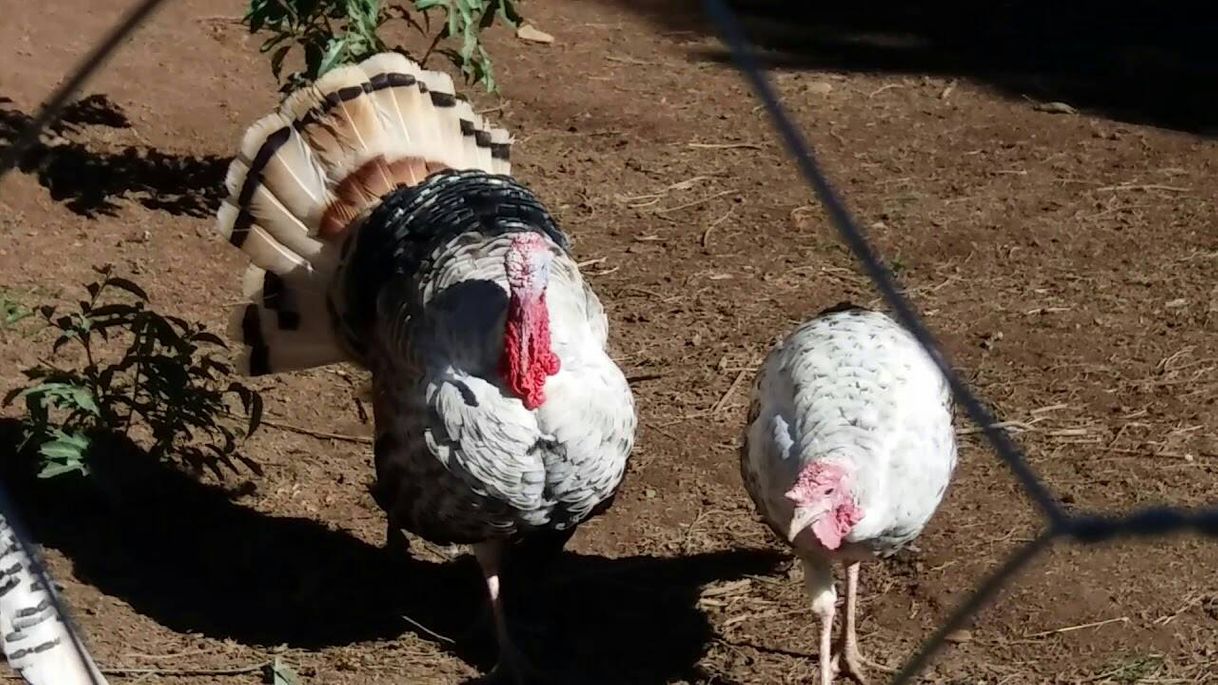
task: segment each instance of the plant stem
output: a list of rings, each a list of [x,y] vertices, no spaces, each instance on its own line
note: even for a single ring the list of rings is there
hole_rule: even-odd
[[[425,52],[419,62],[421,67],[426,67],[427,60],[442,39],[445,38],[448,32],[447,22],[444,27],[438,32]]]

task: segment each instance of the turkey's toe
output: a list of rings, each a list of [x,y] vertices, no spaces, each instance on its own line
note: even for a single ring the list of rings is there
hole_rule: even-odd
[[[391,561],[401,561],[403,562],[412,560],[411,545],[409,538],[391,523],[386,526],[385,542],[381,550],[388,556]]]
[[[467,643],[483,639],[492,639],[496,630],[493,610],[490,605],[483,605],[478,614],[465,629],[455,636],[455,641],[459,643]]]
[[[857,649],[853,650],[848,649],[833,655],[832,660],[832,670],[835,676],[840,673],[849,677],[860,685],[868,685],[869,682],[866,671],[870,669],[890,674],[897,670],[864,657]]]
[[[535,666],[514,646],[508,646],[500,650],[498,662],[489,675],[491,682],[515,685],[546,685],[555,681]]]

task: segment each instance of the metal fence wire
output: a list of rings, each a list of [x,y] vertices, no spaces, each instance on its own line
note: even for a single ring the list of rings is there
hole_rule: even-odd
[[[1029,465],[1020,448],[948,361],[939,344],[924,323],[819,166],[810,147],[781,104],[754,49],[741,30],[739,20],[725,0],[704,0],[703,7],[731,53],[736,65],[765,108],[772,123],[799,170],[825,208],[832,223],[901,324],[906,327],[925,348],[949,382],[956,401],[979,428],[1043,514],[1046,526],[1035,538],[1015,551],[1007,560],[980,583],[893,677],[892,685],[906,684],[922,671],[947,638],[984,607],[1021,569],[1058,539],[1064,538],[1077,543],[1092,544],[1123,536],[1160,536],[1190,531],[1218,538],[1218,505],[1201,511],[1156,506],[1116,516],[1067,512]],[[18,164],[23,153],[36,143],[42,131],[56,122],[64,107],[104,62],[165,0],[142,0],[100,41],[49,99],[29,125],[0,155],[0,180]],[[44,572],[7,494],[0,483],[0,528],[7,522],[24,551],[33,561],[38,581],[51,588],[53,581]],[[51,600],[72,632],[73,628],[67,610],[52,591]],[[82,639],[73,633],[72,647],[86,660]]]

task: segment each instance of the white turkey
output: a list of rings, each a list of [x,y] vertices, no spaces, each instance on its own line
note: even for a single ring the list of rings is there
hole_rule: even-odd
[[[10,667],[29,685],[107,685],[105,680],[73,628],[69,617],[60,614],[55,590],[30,549],[24,545],[0,507],[0,644]]]
[[[243,371],[258,376],[352,360],[371,371],[376,439],[374,498],[388,514],[390,537],[405,529],[437,544],[470,544],[482,569],[495,619],[500,657],[494,672],[521,682],[531,670],[512,643],[502,609],[500,574],[524,540],[552,553],[560,550],[577,525],[607,508],[622,480],[637,428],[634,401],[626,378],[607,352],[607,321],[601,303],[579,273],[566,237],[536,196],[510,175],[508,131],[488,127],[454,91],[451,78],[392,52],[332,71],[287,98],[277,111],[249,128],[227,178],[229,196],[218,212],[221,233],[253,261],[244,278],[244,294],[253,301],[237,310],[229,333],[244,344]]]
[[[861,657],[855,625],[860,561],[891,556],[918,536],[939,505],[955,470],[957,458],[949,386],[937,366],[910,333],[883,314],[844,303],[824,311],[803,324],[769,352],[754,384],[741,460],[742,477],[748,493],[765,522],[791,546],[803,565],[806,588],[820,623],[820,682],[828,685],[838,669],[865,683],[864,664],[890,671]],[[846,571],[845,621],[838,653],[830,659],[832,626],[836,608],[833,563],[841,563]]]

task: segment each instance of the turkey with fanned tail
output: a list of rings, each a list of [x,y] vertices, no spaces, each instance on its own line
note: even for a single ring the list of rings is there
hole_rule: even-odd
[[[331,72],[288,97],[278,110],[249,128],[227,178],[229,196],[219,210],[219,229],[252,263],[244,276],[244,293],[250,300],[233,314],[230,334],[245,346],[240,368],[254,376],[351,361],[371,371],[375,429],[375,500],[388,513],[390,534],[403,528],[437,544],[471,544],[485,575],[500,644],[499,672],[521,681],[527,666],[511,643],[501,609],[500,567],[521,541],[557,551],[579,523],[607,508],[620,484],[637,429],[634,401],[626,379],[607,351],[607,322],[601,303],[579,272],[567,239],[537,197],[510,175],[510,135],[489,125],[454,93],[452,80],[392,52]]]
[[[843,303],[822,312],[794,330],[768,353],[755,382],[740,459],[744,485],[762,518],[781,539],[791,545],[803,566],[807,591],[820,622],[821,683],[828,685],[838,667],[864,683],[863,664],[890,670],[863,658],[858,648],[856,620],[859,562],[893,555],[921,533],[942,500],[956,467],[957,455],[949,387],[938,367],[914,337],[886,315]],[[830,658],[836,599],[832,562],[842,562],[846,571],[845,622],[838,654]]]

